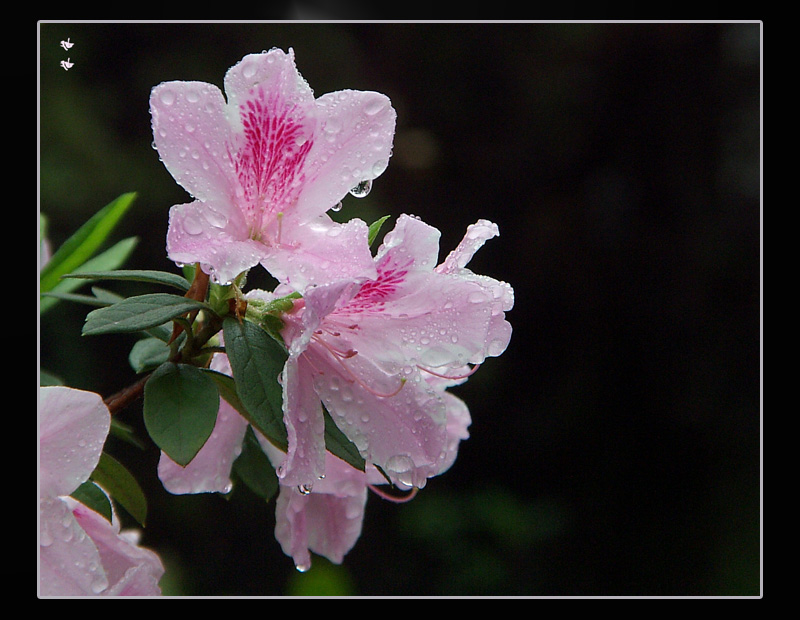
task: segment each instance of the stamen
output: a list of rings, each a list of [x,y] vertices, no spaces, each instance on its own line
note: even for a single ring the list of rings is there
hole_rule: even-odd
[[[467,373],[457,376],[449,376],[437,373],[429,369],[419,365],[417,366],[419,369],[437,377],[448,380],[458,380],[467,378],[476,372],[480,365],[481,364],[476,364]]]
[[[277,236],[277,245],[279,246],[281,245],[282,223],[284,213],[282,212],[278,212],[276,216],[278,229]]]
[[[412,487],[404,496],[398,496],[387,493],[375,485],[368,484],[367,487],[380,497],[394,503],[404,503],[409,501],[415,497],[419,489],[416,487]]]
[[[392,397],[399,393],[405,384],[406,379],[401,377],[399,387],[394,391],[387,394],[379,392],[367,385],[358,377],[354,373],[342,360],[351,358],[357,355],[357,351],[350,349],[345,352],[338,351],[332,347],[315,333],[312,339],[323,346],[333,357],[346,372],[353,382],[357,383],[367,391],[379,398],[387,398]]]

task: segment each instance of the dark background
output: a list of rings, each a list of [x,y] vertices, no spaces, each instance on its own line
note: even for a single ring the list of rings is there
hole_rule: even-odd
[[[513,284],[517,303],[507,317],[515,329],[509,348],[455,391],[469,404],[474,422],[454,466],[404,506],[370,496],[361,537],[340,568],[316,557],[311,572],[299,575],[274,539],[274,504],[265,505],[243,488],[229,496],[169,496],[155,477],[156,450],[136,450],[110,440],[109,448],[136,474],[149,496],[150,514],[142,542],[160,553],[169,569],[163,588],[167,594],[211,595],[352,594],[356,595],[639,596],[759,595],[761,591],[760,506],[761,215],[760,204],[761,23],[313,23],[104,24],[42,23],[39,27],[40,210],[50,219],[50,238],[56,246],[97,210],[125,191],[138,191],[138,199],[115,235],[142,239],[127,267],[172,270],[164,246],[169,206],[189,200],[152,151],[148,91],[163,80],[201,80],[221,86],[225,71],[248,53],[293,46],[299,70],[318,95],[348,87],[388,94],[399,115],[392,163],[366,199],[347,198],[342,218],[413,213],[442,230],[442,257],[458,243],[467,225],[483,217],[497,222],[502,233],[475,256],[472,269]],[[131,338],[79,336],[87,307],[63,302],[40,319],[40,364],[74,386],[108,395],[136,380],[127,362]],[[142,408],[135,404],[120,419],[139,428]],[[116,292],[150,292],[132,286],[110,285]],[[68,56],[75,66],[67,72],[58,64]],[[58,43],[68,37],[75,45],[68,53]]]

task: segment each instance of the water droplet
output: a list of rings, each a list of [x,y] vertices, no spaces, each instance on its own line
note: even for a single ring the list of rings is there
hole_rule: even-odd
[[[414,464],[412,460],[408,455],[401,454],[390,457],[385,464],[385,469],[388,474],[395,477],[399,482],[405,485],[413,486],[413,476]]]
[[[310,562],[306,563],[300,563],[296,564],[296,568],[299,572],[304,573],[308,571],[311,567],[311,566]]]
[[[310,484],[304,484],[298,486],[298,491],[303,495],[307,495],[311,493],[312,489],[312,485]]]
[[[91,583],[90,588],[94,594],[98,594],[104,591],[108,587],[108,582],[104,575],[98,575]]]
[[[370,116],[374,116],[386,107],[388,103],[388,101],[382,98],[375,97],[372,101],[368,102],[364,108],[365,113]]]
[[[388,161],[382,159],[375,162],[372,167],[372,172],[374,177],[378,177],[385,171],[388,166]]]
[[[339,133],[342,129],[342,124],[340,120],[334,117],[330,117],[327,121],[324,127],[324,131],[328,134],[335,134]]]
[[[332,207],[331,208],[332,211],[337,212],[341,210],[343,206],[342,202],[340,201]]]
[[[368,179],[361,182],[356,186],[350,190],[350,194],[357,198],[361,198],[365,197],[370,193],[372,185],[372,181]]]
[[[203,225],[199,222],[195,216],[189,216],[184,219],[183,226],[185,231],[190,235],[198,235],[203,232]]]
[[[255,75],[257,68],[254,62],[246,62],[242,68],[242,73],[245,78],[251,78]]]
[[[166,105],[170,105],[175,104],[176,96],[173,90],[166,89],[161,92],[160,97],[161,102]]]

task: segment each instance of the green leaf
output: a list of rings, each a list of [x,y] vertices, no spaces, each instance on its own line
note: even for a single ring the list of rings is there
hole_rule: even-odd
[[[168,360],[171,351],[164,341],[158,338],[152,337],[139,340],[133,346],[129,355],[129,362],[132,368],[137,374],[151,370],[156,368]]]
[[[323,406],[325,429],[325,440],[326,450],[361,471],[365,471],[365,460],[361,455],[356,447],[344,434],[338,427],[325,407]]]
[[[109,521],[112,521],[113,511],[110,500],[104,491],[93,482],[87,480],[78,487],[70,496],[104,517]]]
[[[93,216],[66,241],[60,246],[40,272],[40,290],[44,292],[52,290],[58,282],[60,277],[65,274],[73,271],[83,264],[96,252],[109,236],[121,218],[127,211],[136,197],[136,193],[128,193],[122,195],[107,205]]]
[[[121,241],[99,255],[89,260],[75,271],[76,274],[84,271],[111,270],[121,266],[131,253],[138,242],[138,238],[132,237]],[[49,297],[50,296],[61,298],[61,294],[67,294],[81,286],[84,283],[76,279],[62,279],[50,290],[41,294],[45,296],[40,302],[40,314],[53,307],[57,300]]]
[[[108,280],[137,281],[155,284],[161,284],[173,287],[185,292],[189,290],[190,284],[184,277],[173,273],[151,270],[123,270],[101,271],[85,271],[81,270],[74,273],[64,274],[63,278],[76,278],[98,280]]]
[[[114,458],[103,452],[97,465],[90,478],[100,486],[132,516],[140,525],[144,527],[147,515],[147,501],[141,488],[136,480],[125,467]]]
[[[242,452],[233,465],[234,473],[257,495],[267,502],[277,492],[279,484],[275,469],[262,449],[251,427],[248,427],[242,445]]]
[[[155,293],[127,298],[111,306],[92,311],[87,316],[82,331],[84,335],[133,332],[146,330],[160,325],[176,317],[191,311],[203,309],[210,310],[208,304],[180,296],[163,293]]]
[[[168,362],[159,367],[145,384],[143,413],[145,426],[152,440],[174,461],[182,466],[186,466],[203,446],[213,430],[219,408],[219,392],[214,381],[200,369],[193,366]]]
[[[283,422],[282,399],[282,388],[278,381],[288,356],[284,348],[266,333],[261,327],[247,320],[242,321],[229,317],[224,320],[223,329],[226,352],[230,362],[239,398],[252,417],[253,423],[267,438],[278,446],[288,446],[287,433]]]
[[[369,225],[368,230],[368,245],[372,246],[383,224],[390,216],[387,215],[381,218]]]

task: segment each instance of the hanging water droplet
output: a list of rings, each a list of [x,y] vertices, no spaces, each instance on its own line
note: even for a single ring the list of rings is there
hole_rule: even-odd
[[[337,212],[341,210],[343,206],[342,202],[340,201],[332,207],[331,208],[332,211]]]
[[[362,181],[356,186],[349,190],[351,195],[358,198],[366,197],[370,193],[372,185],[372,181],[368,179],[363,181]]]
[[[312,489],[312,485],[310,484],[304,484],[298,486],[298,490],[302,495],[306,495],[310,494]]]

